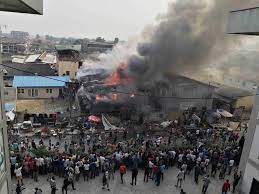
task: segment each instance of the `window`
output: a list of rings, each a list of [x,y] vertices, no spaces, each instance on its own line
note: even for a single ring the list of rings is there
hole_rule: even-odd
[[[52,89],[46,89],[46,93],[52,93]]]
[[[28,92],[28,96],[32,96],[31,91],[29,88]]]
[[[25,94],[24,93],[24,89],[21,89],[21,93]]]
[[[18,88],[18,93],[21,93],[21,89]]]
[[[68,75],[70,75],[70,71],[66,71],[66,75],[70,76]]]

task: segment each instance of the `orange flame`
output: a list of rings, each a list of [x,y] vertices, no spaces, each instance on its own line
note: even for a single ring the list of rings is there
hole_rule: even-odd
[[[106,85],[110,85],[110,86],[114,85],[123,84],[127,84],[131,82],[132,80],[132,79],[126,76],[126,75],[122,77],[120,75],[119,71],[123,71],[127,68],[127,64],[123,63],[116,69],[115,70],[106,80]]]

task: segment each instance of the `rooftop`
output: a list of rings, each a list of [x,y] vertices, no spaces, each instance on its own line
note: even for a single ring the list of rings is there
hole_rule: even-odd
[[[37,63],[5,63],[4,62],[3,67],[7,72],[6,76],[30,76],[34,73],[35,74],[47,76],[55,76],[56,74],[56,73],[55,69],[52,69],[49,64]]]
[[[62,87],[66,86],[66,82],[69,82],[69,76],[48,76],[44,77],[40,76],[14,76],[13,85],[13,87],[20,87],[24,88],[35,87]]]

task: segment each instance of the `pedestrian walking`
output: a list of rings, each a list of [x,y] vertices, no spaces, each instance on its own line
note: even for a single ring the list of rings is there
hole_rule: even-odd
[[[53,176],[50,180],[51,192],[51,194],[55,194],[57,189],[56,186],[55,176],[54,178]]]
[[[144,182],[148,182],[150,169],[149,169],[148,165],[149,164],[145,165],[144,170]]]
[[[229,190],[230,192],[230,184],[228,179],[223,183],[222,190],[222,194],[227,194],[228,192]]]
[[[136,186],[138,172],[138,169],[135,165],[132,170],[132,180],[131,184],[133,187],[134,182]]]
[[[233,186],[232,193],[235,193],[236,189],[237,184],[238,186],[239,181],[241,178],[241,172],[238,173],[238,171],[234,176]]]
[[[211,182],[208,174],[207,177],[206,175],[203,179],[203,183],[202,192],[204,194],[206,194],[208,187]]]
[[[126,168],[125,164],[121,164],[119,168],[121,180],[122,185],[124,182],[123,176],[126,174]]]
[[[108,191],[110,191],[109,184],[108,171],[107,171],[103,173],[103,179],[102,180],[103,184],[102,189],[105,189],[105,185],[106,186]]]
[[[177,175],[177,184],[175,185],[177,188],[180,182],[180,187],[181,189],[183,178],[184,180],[184,172],[182,168],[181,168]]]
[[[18,165],[17,165],[14,171],[15,175],[16,175],[17,183],[17,184],[21,186],[22,185],[23,185],[22,169],[22,167],[18,167]]]
[[[201,169],[199,165],[197,164],[195,167],[194,175],[195,183],[198,184],[199,176],[201,173]]]
[[[68,177],[66,176],[63,182],[62,190],[62,194],[64,194],[65,191],[65,194],[67,194],[67,188],[69,185],[70,184],[69,181]]]

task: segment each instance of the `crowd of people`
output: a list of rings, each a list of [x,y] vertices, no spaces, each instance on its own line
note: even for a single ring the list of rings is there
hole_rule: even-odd
[[[116,172],[120,173],[120,182],[125,185],[125,180],[124,175],[130,171],[131,173],[131,186],[137,185],[139,170],[143,170],[143,182],[152,182],[159,187],[166,176],[167,169],[176,166],[179,170],[175,175],[177,179],[175,187],[179,188],[180,193],[184,194],[184,181],[186,176],[193,176],[193,180],[195,184],[203,183],[202,192],[203,194],[207,193],[211,180],[216,178],[224,180],[222,188],[222,194],[227,194],[231,186],[234,193],[241,177],[241,172],[238,171],[238,166],[244,142],[244,136],[240,138],[238,134],[230,131],[223,131],[219,132],[209,128],[202,127],[195,130],[181,128],[169,130],[168,138],[159,137],[155,138],[150,135],[138,135],[127,140],[125,132],[122,139],[119,143],[117,135],[111,133],[107,139],[100,136],[89,135],[80,139],[79,143],[73,142],[54,143],[49,140],[48,144],[41,139],[38,144],[33,140],[27,138],[19,143],[15,141],[10,145],[11,151],[10,157],[11,167],[11,174],[16,177],[17,181],[16,193],[22,193],[23,178],[32,178],[36,183],[39,176],[46,175],[50,184],[51,194],[55,194],[58,189],[67,194],[70,184],[73,190],[77,189],[74,183],[80,180],[87,181],[101,177],[103,189],[110,190],[110,180],[113,180]],[[181,146],[176,146],[173,142],[173,137],[181,138],[183,143]],[[58,188],[55,177],[63,177],[63,186]],[[219,146],[211,146],[210,142],[221,142]],[[225,180],[225,175],[233,175],[233,178]],[[35,188],[35,193],[40,193],[43,191],[39,188]],[[49,151],[47,153],[41,152],[34,152],[40,149]],[[167,139],[163,142],[161,139]]]

